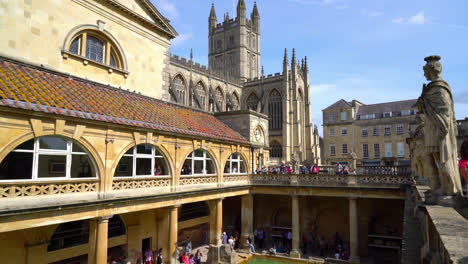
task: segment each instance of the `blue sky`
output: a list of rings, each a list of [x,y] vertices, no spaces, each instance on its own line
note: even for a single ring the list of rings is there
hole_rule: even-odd
[[[451,85],[454,96],[457,119],[468,117],[468,20],[466,16],[468,0],[410,0],[257,0],[261,19],[261,63],[265,69],[265,74],[281,72],[284,48],[288,48],[290,57],[292,48],[296,48],[296,56],[301,57],[308,56],[313,123],[322,125],[322,109],[341,99],[349,100],[356,99],[366,104],[418,98],[421,92],[422,86],[425,81],[422,69],[425,56],[436,54],[442,56],[443,71],[442,76]],[[170,21],[180,35],[172,41],[171,53],[189,58],[190,48],[194,49],[194,60],[207,66],[208,42],[208,16],[210,11],[212,0],[151,0]],[[224,13],[228,12],[232,18],[233,5],[232,0],[214,0],[218,21],[221,22]],[[246,0],[248,18],[253,7],[253,0]]]

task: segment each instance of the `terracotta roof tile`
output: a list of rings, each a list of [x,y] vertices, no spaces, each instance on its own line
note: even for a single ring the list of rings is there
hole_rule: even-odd
[[[105,85],[67,76],[37,67],[20,63],[6,59],[0,57],[0,105],[16,108],[76,117],[138,127],[151,128],[163,131],[244,143],[248,143],[246,139],[217,119],[209,114],[174,105],[170,103],[115,88]]]

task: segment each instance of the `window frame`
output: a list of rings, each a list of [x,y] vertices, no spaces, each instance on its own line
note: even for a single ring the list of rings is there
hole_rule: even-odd
[[[379,136],[380,132],[380,127],[378,126],[374,126],[373,129],[373,136]]]
[[[191,174],[183,174],[179,175],[182,177],[201,176],[213,176],[217,175],[216,168],[216,164],[214,163],[214,159],[209,155],[208,151],[202,148],[200,148],[193,151],[187,156],[182,165],[184,166],[185,162],[189,159],[191,160]],[[203,167],[202,171],[206,172],[207,164],[207,160],[209,160],[213,163],[213,167],[214,173],[210,174],[206,173],[195,173],[195,161],[203,161]],[[204,156],[200,157],[195,156],[195,152],[198,150],[202,150],[203,151],[203,155]]]
[[[363,159],[369,159],[369,150],[368,146],[369,147],[367,143],[363,143],[365,144],[362,144],[362,147]]]
[[[328,117],[329,121],[330,122],[334,122],[335,120],[335,114],[333,113],[329,113],[329,119]]]
[[[348,149],[347,146],[349,145],[346,144],[342,144],[342,154],[348,154],[348,150],[347,152]]]
[[[384,128],[384,136],[391,136],[391,130],[392,126],[390,125],[385,125]],[[387,132],[388,129],[388,134]]]
[[[385,155],[383,156],[388,157],[393,157],[392,144],[393,143],[385,143]],[[386,150],[390,149],[390,151],[388,151]],[[389,154],[389,155],[386,154],[390,153]],[[389,145],[389,149],[388,147]]]
[[[167,159],[161,150],[155,146],[148,144],[139,144],[132,147],[132,154],[126,154],[128,151],[124,153],[120,159],[115,170],[117,170],[118,165],[119,165],[121,160],[125,157],[132,157],[132,174],[125,176],[116,176],[114,171],[113,179],[129,179],[148,178],[152,178],[156,177],[161,178],[167,178],[171,177],[170,168]],[[151,159],[151,175],[137,175],[136,171],[137,169],[137,159]],[[155,158],[162,158],[166,164],[168,174],[160,175],[155,175]],[[151,147],[151,154],[137,153],[137,147],[142,145],[146,145]],[[156,150],[158,150],[162,155],[156,155]]]
[[[403,135],[404,133],[404,124],[397,124],[396,127],[396,134],[399,135]]]
[[[347,112],[346,111],[342,111],[341,113],[340,111],[340,120],[342,121],[346,121],[347,119]]]
[[[380,158],[380,145],[379,143],[375,143],[374,146],[374,158]]]
[[[333,127],[329,128],[329,136],[335,136],[335,129],[336,128]]]
[[[29,140],[34,140],[32,150],[22,149],[15,149],[28,141],[26,141],[20,144],[14,149],[10,153],[14,152],[17,153],[30,153],[33,155],[32,162],[32,171],[30,179],[5,179],[7,180],[0,179],[0,183],[9,182],[25,182],[58,181],[63,181],[90,180],[99,179],[99,171],[96,162],[92,156],[84,147],[70,139],[53,135],[48,136],[43,136],[34,138]],[[65,156],[65,177],[38,177],[39,167],[39,163],[40,155],[55,156]],[[89,165],[95,172],[95,177],[85,177],[71,178],[71,172],[73,155],[82,155],[87,156],[90,164]],[[61,139],[66,141],[66,150],[50,149],[44,149],[40,148],[39,138],[40,139],[45,137],[48,137]],[[77,144],[84,152],[73,152],[73,143]]]
[[[347,131],[347,127],[342,127],[341,130],[341,135],[348,135]]]
[[[368,128],[367,127],[365,128],[361,128],[361,133],[362,137],[367,137],[368,135]]]
[[[336,156],[336,145],[334,144],[330,144],[330,156]]]
[[[247,174],[247,166],[245,161],[240,153],[236,152],[236,153],[231,154],[226,163],[229,162],[229,173],[222,173],[225,175],[243,175]],[[237,172],[233,173],[232,170],[232,164],[233,162],[237,162]],[[241,163],[244,163],[245,171],[246,172],[241,172]],[[236,154],[238,154],[237,159],[233,159],[232,157]],[[225,164],[225,169],[227,164]]]
[[[386,118],[392,117],[392,112],[383,112],[383,117]]]
[[[405,157],[405,146],[404,142],[397,142],[397,157],[401,158],[404,157]],[[400,155],[400,151],[401,149],[401,153]]]

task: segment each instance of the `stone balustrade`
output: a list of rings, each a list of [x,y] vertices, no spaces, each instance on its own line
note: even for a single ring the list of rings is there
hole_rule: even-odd
[[[96,192],[98,191],[99,183],[99,179],[94,179],[90,180],[82,180],[68,181],[48,182],[47,181],[41,182],[26,182],[2,183],[0,186],[0,198],[10,198],[30,196],[48,195],[77,193]]]

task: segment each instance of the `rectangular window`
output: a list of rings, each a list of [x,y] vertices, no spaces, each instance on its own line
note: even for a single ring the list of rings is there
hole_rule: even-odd
[[[391,127],[390,125],[386,125],[384,128],[384,135],[387,136],[391,135]]]
[[[343,121],[347,120],[347,112],[341,112],[341,120]]]
[[[329,113],[329,121],[332,122],[335,120],[335,116],[334,113]]]
[[[378,126],[374,126],[373,129],[373,136],[379,136],[379,127]]]
[[[397,145],[397,149],[398,157],[404,157],[405,155],[404,146],[404,142],[398,142]]]
[[[368,128],[362,128],[362,135],[363,137],[367,137],[368,135]]]
[[[329,128],[329,136],[335,136],[335,128]]]
[[[397,124],[396,127],[396,131],[397,135],[402,135],[404,130],[403,129],[403,124]]]
[[[363,157],[364,159],[368,159],[369,157],[369,155],[368,144],[363,144],[362,147],[363,153]]]
[[[332,144],[330,146],[330,156],[335,156],[336,155],[335,146],[336,145]]]
[[[342,154],[347,154],[348,153],[347,148],[347,144],[342,144]]]
[[[374,144],[374,157],[376,158],[380,158],[380,145],[378,144]]]
[[[383,117],[392,117],[392,112],[384,112],[383,115]]]
[[[346,127],[342,127],[341,130],[341,134],[343,135],[347,135],[347,128]]]
[[[360,118],[362,120],[373,119],[375,118],[375,114],[368,114],[366,115],[361,115]]]
[[[392,157],[392,143],[385,143],[385,157]]]
[[[401,113],[402,116],[406,116],[410,115],[411,111],[412,110],[402,110]]]

